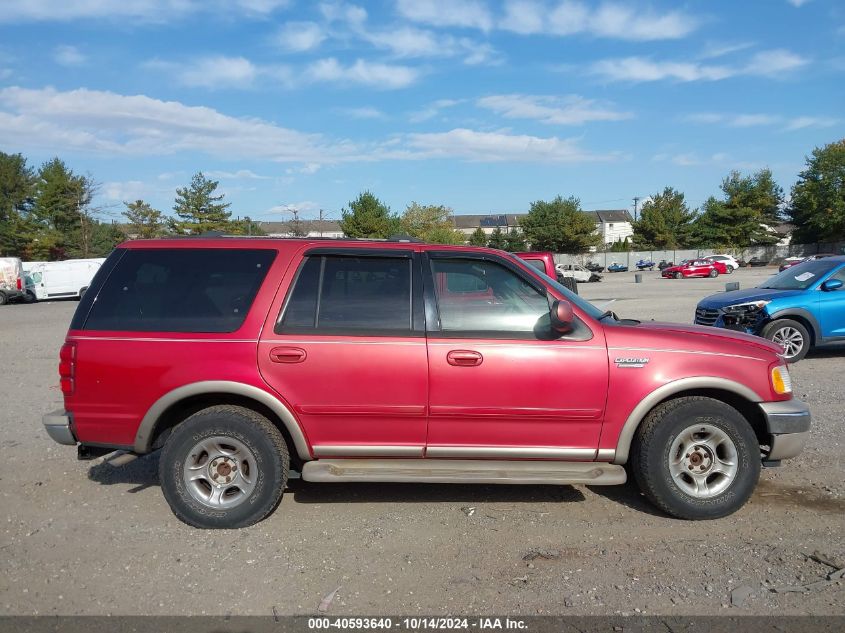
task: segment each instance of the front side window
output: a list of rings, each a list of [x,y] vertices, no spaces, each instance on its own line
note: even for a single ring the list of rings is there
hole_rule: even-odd
[[[308,257],[302,265],[282,315],[275,328],[275,333],[369,334],[398,335],[407,334],[412,328],[411,258],[398,257],[361,257],[328,255]]]
[[[161,332],[224,333],[236,331],[242,324],[276,254],[276,250],[262,249],[128,249],[112,271],[96,297],[84,326],[86,330]]]
[[[512,271],[497,263],[478,259],[437,259],[431,261],[435,292],[440,319],[440,328],[443,333],[475,332],[480,333],[490,332],[520,334],[528,334],[536,331],[541,326],[548,330],[549,304],[546,295]],[[472,293],[453,292],[455,285],[474,288]]]

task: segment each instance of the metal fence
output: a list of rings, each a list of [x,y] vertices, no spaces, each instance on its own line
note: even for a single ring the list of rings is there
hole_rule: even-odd
[[[799,244],[748,247],[740,249],[687,249],[665,250],[639,250],[623,252],[599,251],[581,254],[555,254],[555,263],[566,264],[585,264],[592,261],[604,267],[617,263],[633,269],[637,261],[643,259],[652,261],[656,264],[663,260],[676,263],[686,259],[694,259],[716,254],[731,254],[738,260],[748,261],[754,258],[774,264],[792,256],[807,256],[819,253],[845,254],[845,242],[835,242],[833,243]]]

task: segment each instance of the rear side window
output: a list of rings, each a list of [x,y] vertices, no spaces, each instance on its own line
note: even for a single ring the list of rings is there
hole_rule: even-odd
[[[359,257],[326,255],[310,257],[302,265],[282,316],[275,328],[275,333],[310,333],[364,335],[398,335],[410,333],[412,326],[411,258],[394,257]]]
[[[84,326],[86,330],[232,333],[241,326],[276,254],[275,250],[221,249],[128,249],[113,270],[97,295]]]

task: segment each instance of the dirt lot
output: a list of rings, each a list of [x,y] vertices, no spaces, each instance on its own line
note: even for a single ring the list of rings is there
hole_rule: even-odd
[[[779,469],[766,470],[751,502],[736,515],[704,524],[673,520],[654,511],[631,485],[617,488],[433,485],[307,484],[294,480],[275,515],[250,529],[227,532],[195,531],[174,519],[158,489],[155,454],[120,468],[76,460],[75,449],[54,444],[41,428],[40,415],[62,405],[57,383],[57,353],[76,303],[53,302],[0,307],[2,506],[6,509],[0,537],[0,604],[3,614],[272,614],[314,614],[322,598],[339,587],[329,614],[524,614],[822,614],[845,613],[845,582],[814,585],[804,593],[774,593],[771,587],[806,585],[823,578],[832,568],[808,558],[815,551],[845,567],[845,487],[843,483],[845,350],[816,352],[793,368],[797,396],[811,404],[816,420],[806,453]],[[622,316],[689,322],[698,298],[723,289],[727,280],[755,286],[766,272],[743,270],[714,280],[661,280],[656,273],[646,273],[643,284],[634,284],[632,272],[605,276],[604,282],[581,286],[581,294],[601,305],[616,298],[611,307]]]

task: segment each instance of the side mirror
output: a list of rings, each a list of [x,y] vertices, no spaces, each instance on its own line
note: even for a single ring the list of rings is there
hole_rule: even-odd
[[[550,313],[551,328],[555,331],[562,334],[571,331],[574,318],[574,314],[572,304],[566,300],[555,300],[552,306]]]
[[[836,279],[829,279],[822,284],[821,289],[824,291],[832,291],[837,290],[843,287],[843,281]]]

